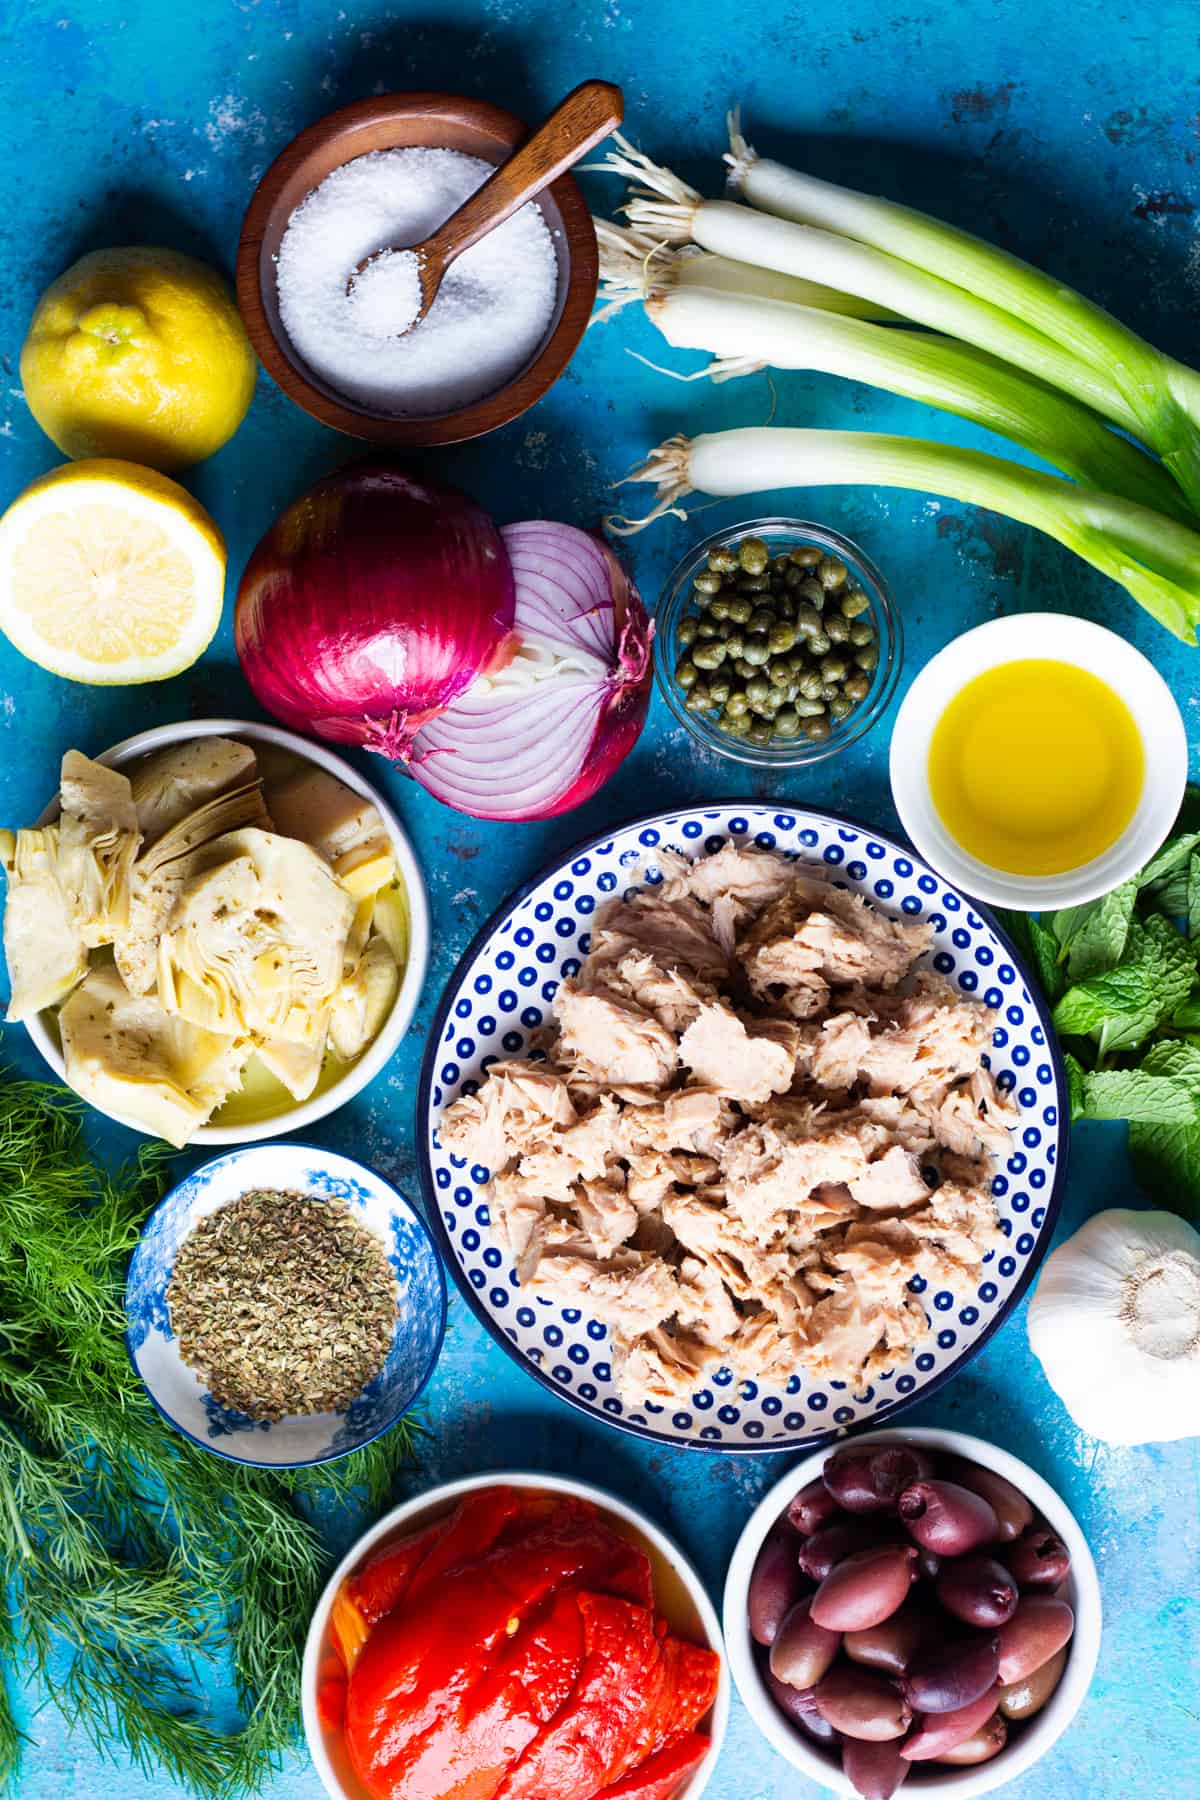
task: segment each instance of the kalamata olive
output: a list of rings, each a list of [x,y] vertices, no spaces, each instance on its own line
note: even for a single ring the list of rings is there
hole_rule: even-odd
[[[776,1680],[764,1655],[759,1665],[764,1684],[781,1713],[794,1725],[822,1745],[831,1746],[837,1742],[837,1734],[822,1716],[817,1707],[813,1690],[798,1690]]]
[[[872,1742],[846,1737],[842,1745],[842,1770],[862,1800],[890,1800],[910,1773],[910,1764],[902,1758],[897,1741]]]
[[[1004,1477],[975,1463],[955,1457],[941,1459],[946,1476],[955,1483],[981,1496],[991,1505],[997,1519],[996,1541],[1006,1543],[1016,1539],[1033,1520],[1033,1508],[1026,1496]]]
[[[997,1628],[1013,1616],[1018,1602],[1017,1584],[1010,1572],[993,1558],[980,1554],[948,1560],[943,1564],[936,1583],[937,1598],[945,1610],[963,1623],[980,1628]]]
[[[923,1716],[902,1747],[901,1754],[908,1762],[919,1762],[937,1759],[974,1735],[996,1713],[999,1690],[991,1687],[974,1701],[954,1711]]]
[[[910,1545],[886,1544],[853,1555],[837,1565],[820,1585],[812,1598],[811,1617],[831,1631],[864,1630],[881,1623],[899,1609],[909,1591],[911,1567],[916,1553]]]
[[[1007,1741],[1007,1724],[1003,1716],[997,1712],[979,1731],[965,1741],[936,1759],[940,1763],[955,1766],[973,1766],[989,1761],[1003,1750]]]
[[[1071,1639],[1074,1626],[1074,1613],[1066,1602],[1048,1595],[1035,1594],[1021,1599],[1013,1616],[1000,1630],[998,1674],[1001,1685],[1008,1686],[1034,1673]]]
[[[817,1686],[814,1695],[818,1709],[828,1723],[848,1737],[873,1742],[902,1738],[912,1721],[911,1709],[893,1684],[871,1671],[840,1664],[831,1670]]]
[[[962,1556],[995,1540],[998,1529],[996,1515],[990,1503],[981,1496],[955,1483],[941,1480],[920,1481],[904,1490],[898,1500],[898,1511],[915,1543],[944,1556]]]
[[[801,1543],[797,1559],[799,1569],[806,1576],[819,1583],[824,1581],[833,1568],[852,1554],[875,1546],[879,1541],[875,1532],[864,1522],[842,1518],[841,1522],[823,1528]]]
[[[904,1488],[926,1478],[933,1471],[929,1459],[910,1446],[898,1444],[874,1447],[850,1445],[832,1455],[824,1465],[823,1480],[838,1505],[849,1513],[870,1515],[894,1511],[897,1497]]]
[[[831,1667],[841,1644],[840,1633],[825,1629],[810,1618],[811,1597],[805,1597],[796,1603],[784,1617],[771,1648],[769,1661],[771,1672],[777,1680],[797,1689],[812,1688]]]
[[[970,1637],[939,1643],[919,1652],[900,1681],[901,1689],[915,1712],[926,1713],[947,1713],[966,1707],[996,1684],[999,1666],[999,1634],[975,1634]]]
[[[1046,1527],[1034,1524],[1027,1528],[1006,1551],[1006,1562],[1020,1588],[1055,1588],[1070,1572],[1070,1553],[1060,1539]]]
[[[748,1591],[748,1620],[751,1634],[757,1642],[766,1646],[773,1644],[780,1624],[799,1596],[802,1582],[796,1558],[798,1539],[785,1520],[780,1520],[772,1527],[761,1548],[752,1573]]]
[[[1070,1649],[1065,1645],[1031,1674],[998,1690],[1000,1710],[1007,1718],[1017,1721],[1031,1718],[1044,1707],[1059,1683]]]
[[[844,1635],[842,1647],[852,1661],[892,1676],[898,1676],[904,1673],[927,1631],[927,1623],[914,1605],[908,1603],[881,1624]]]
[[[789,1505],[787,1516],[794,1528],[807,1538],[835,1520],[838,1510],[837,1504],[821,1477],[807,1484],[795,1495]]]

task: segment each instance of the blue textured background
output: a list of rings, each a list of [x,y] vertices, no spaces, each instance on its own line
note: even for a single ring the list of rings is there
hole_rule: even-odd
[[[72,258],[95,245],[159,240],[232,265],[240,219],[257,177],[290,136],[327,109],[373,91],[425,86],[467,90],[534,117],[585,75],[623,83],[631,135],[715,193],[726,105],[740,99],[753,141],[821,172],[923,204],[1046,263],[1173,351],[1195,359],[1200,279],[1195,158],[1200,148],[1200,21],[1191,0],[977,0],[909,5],[903,0],[590,0],[431,0],[390,6],[344,0],[4,0],[0,8],[0,357],[1,504],[58,459],[22,404],[16,356],[36,294]],[[1062,1490],[1088,1530],[1103,1578],[1108,1622],[1096,1684],[1072,1732],[1012,1793],[1029,1800],[1200,1793],[1197,1445],[1118,1451],[1079,1437],[1027,1352],[1020,1315],[943,1397],[908,1416],[990,1435],[1033,1463]],[[716,1594],[740,1523],[781,1462],[685,1457],[588,1426],[518,1373],[458,1303],[433,1388],[419,1483],[507,1463],[582,1473],[645,1505],[692,1550]],[[660,709],[620,778],[579,814],[546,826],[485,828],[451,814],[376,765],[414,835],[429,877],[438,949],[418,1019],[390,1070],[320,1134],[413,1190],[412,1109],[423,1031],[459,948],[514,883],[568,843],[655,803],[747,792],[746,777],[697,755]],[[794,507],[859,538],[889,577],[905,615],[908,676],[953,634],[1000,611],[1063,607],[1123,629],[1171,678],[1196,738],[1195,659],[1055,544],[999,519],[903,493],[832,491],[792,498]],[[592,333],[559,387],[530,415],[488,441],[429,458],[428,468],[471,489],[503,519],[546,513],[590,526],[608,505],[608,483],[669,429],[764,421],[771,403],[764,379],[710,391],[675,386],[627,357],[628,346],[667,361],[651,329],[629,318]],[[152,722],[252,709],[225,629],[199,667],[170,684],[130,692],[90,690],[45,677],[0,642],[0,820],[28,823],[51,792],[62,749],[97,750]],[[231,581],[280,507],[353,448],[297,413],[266,379],[236,441],[188,480],[229,537]],[[139,1800],[170,1785],[100,1763],[26,1695],[31,1746],[20,1791],[29,1800]],[[776,383],[781,421],[870,425],[984,442],[966,427],[875,393],[802,376]],[[844,762],[777,784],[779,797],[830,804],[889,827],[885,725]],[[737,1707],[712,1800],[764,1800],[817,1793],[766,1749]],[[1095,1128],[1077,1137],[1065,1226],[1133,1194],[1118,1131]],[[651,599],[692,528],[668,522],[632,545],[639,581]],[[272,1787],[273,1800],[318,1800],[319,1782],[300,1754]],[[23,1032],[5,1034],[5,1059],[35,1069]],[[705,513],[705,531],[738,512]]]

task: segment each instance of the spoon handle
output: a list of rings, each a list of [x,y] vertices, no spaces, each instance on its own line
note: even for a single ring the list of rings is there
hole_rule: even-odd
[[[623,117],[623,98],[620,87],[593,79],[574,89],[527,141],[422,246],[431,261],[443,267],[505,221],[524,204],[543,190],[620,125]]]

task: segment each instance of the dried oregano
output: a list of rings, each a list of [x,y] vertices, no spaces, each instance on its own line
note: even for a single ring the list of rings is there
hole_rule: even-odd
[[[396,1280],[379,1240],[353,1217],[344,1203],[290,1191],[252,1190],[200,1220],[180,1247],[167,1293],[171,1322],[182,1358],[202,1377],[217,1402],[256,1419],[275,1421],[287,1416],[338,1410],[352,1401],[381,1370],[393,1340],[397,1307]]]

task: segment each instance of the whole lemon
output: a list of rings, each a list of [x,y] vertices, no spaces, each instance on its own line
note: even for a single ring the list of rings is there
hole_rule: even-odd
[[[62,452],[73,458],[117,457],[168,470],[187,467],[213,454],[236,432],[250,404],[256,375],[255,357],[229,287],[216,271],[195,258],[169,249],[137,246],[95,251],[81,258],[50,284],[37,305],[20,357],[21,383],[34,418]]]

